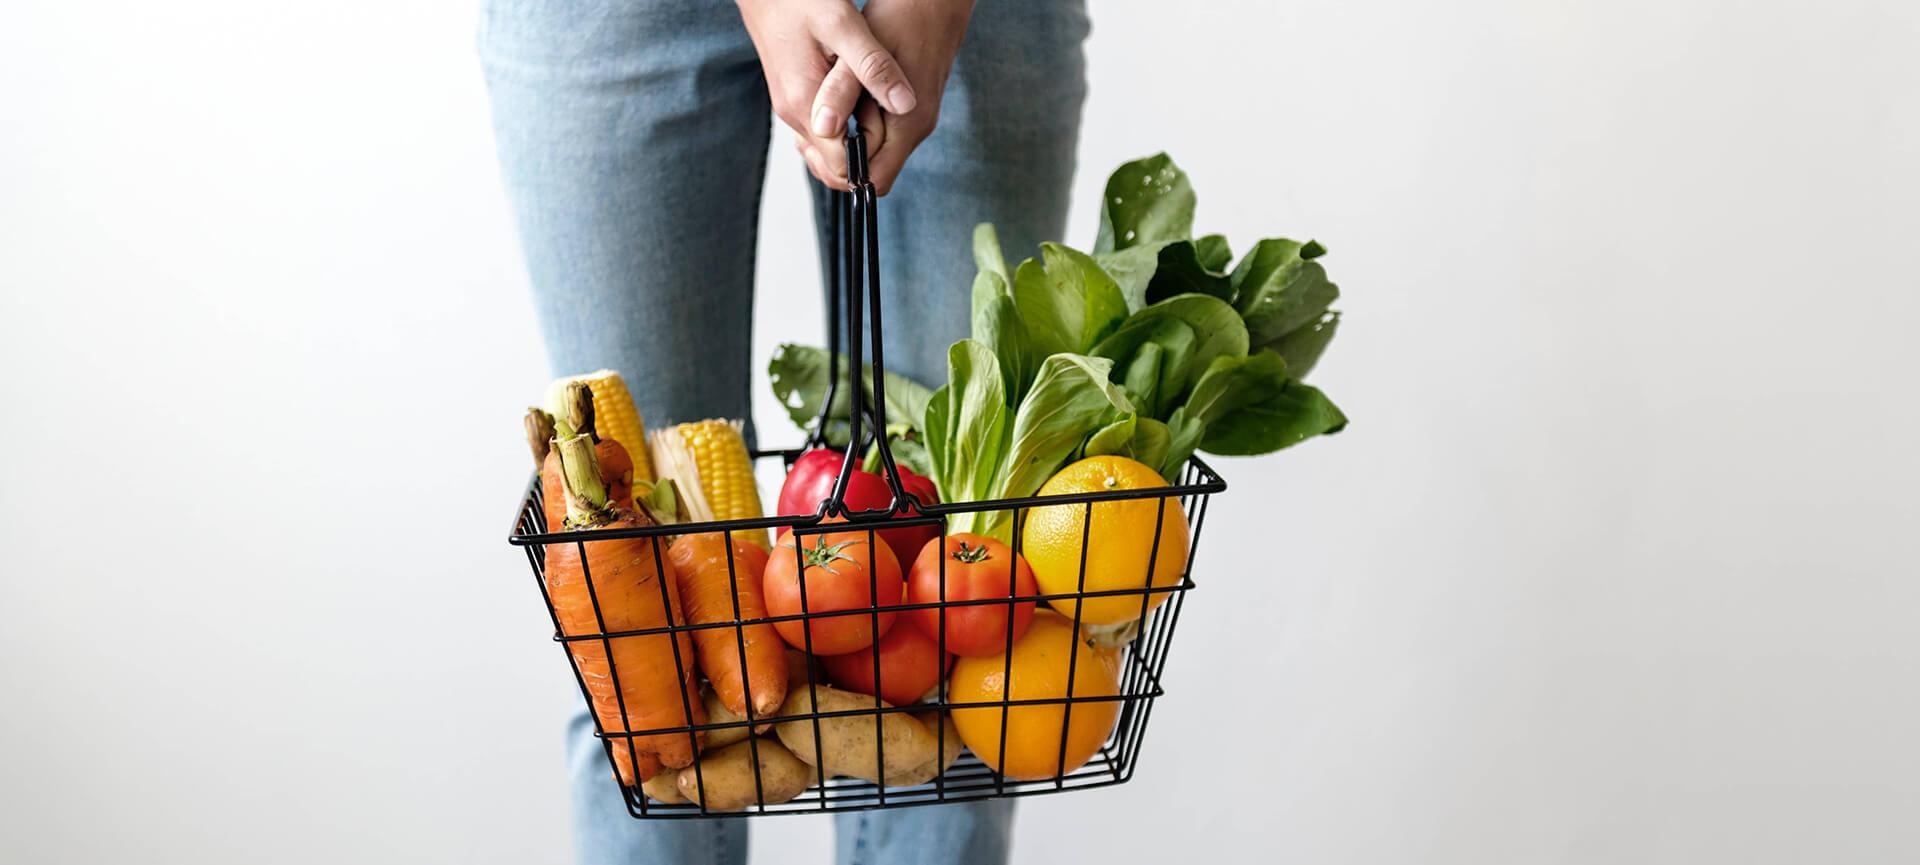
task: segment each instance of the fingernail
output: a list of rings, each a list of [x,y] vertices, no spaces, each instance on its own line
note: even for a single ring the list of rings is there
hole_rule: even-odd
[[[844,121],[838,117],[836,112],[827,106],[823,105],[816,107],[812,119],[812,128],[813,134],[819,137],[828,137],[836,135]]]
[[[911,112],[917,103],[911,87],[904,83],[898,83],[889,89],[887,96],[892,106],[892,112],[896,114],[903,114]]]

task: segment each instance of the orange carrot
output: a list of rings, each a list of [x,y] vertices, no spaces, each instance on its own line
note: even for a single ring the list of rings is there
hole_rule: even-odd
[[[565,496],[561,478],[562,472],[557,452],[552,448],[552,442],[558,433],[556,418],[539,408],[529,408],[524,422],[529,446],[541,475],[543,506],[549,532],[561,532],[566,512]],[[596,438],[594,449],[602,480],[608,487],[611,503],[623,507],[633,508],[632,487],[634,466],[630,455],[620,443],[610,438]],[[566,428],[566,435],[578,432],[594,435],[589,393],[589,406],[584,417],[586,429]]]
[[[691,623],[748,622],[737,627],[706,628],[693,632],[701,667],[724,706],[739,716],[754,718],[770,716],[785,700],[787,687],[785,644],[770,622],[751,623],[766,616],[761,584],[769,553],[757,545],[737,537],[729,543],[720,532],[681,536],[669,549],[686,615]],[[753,699],[754,713],[745,711],[748,691]],[[731,546],[732,568],[727,559]],[[741,667],[744,653],[745,676]]]
[[[664,627],[670,623],[684,623],[676,581],[668,576],[662,593],[664,554],[649,537],[548,545],[545,569],[546,588],[563,636],[579,636]],[[706,724],[705,708],[697,691],[693,645],[686,633],[580,640],[567,643],[603,732],[622,733]],[[555,441],[566,507],[565,526],[569,531],[640,527],[653,524],[644,514],[608,503],[607,485],[601,480],[590,437],[582,433]],[[635,784],[664,767],[677,769],[692,764],[704,735],[674,732],[612,737],[616,771],[622,784]]]

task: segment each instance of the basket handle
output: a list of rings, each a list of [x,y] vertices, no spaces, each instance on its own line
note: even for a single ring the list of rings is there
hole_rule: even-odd
[[[898,515],[920,504],[904,487],[886,439],[885,373],[878,257],[877,195],[869,175],[866,141],[856,120],[850,120],[845,137],[849,190],[832,190],[829,197],[834,214],[830,247],[828,304],[828,382],[820,413],[804,445],[809,449],[826,446],[826,432],[840,380],[840,344],[844,335],[847,345],[850,413],[848,445],[832,491],[819,512],[819,517],[880,518]],[[878,450],[882,473],[893,496],[888,508],[849,511],[845,501],[847,487],[869,443]],[[855,382],[863,367],[863,348],[872,352],[873,405],[867,405],[866,389]],[[871,312],[863,317],[863,292]]]

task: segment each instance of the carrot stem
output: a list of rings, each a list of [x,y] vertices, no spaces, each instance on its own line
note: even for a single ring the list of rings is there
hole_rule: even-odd
[[[556,435],[553,417],[539,408],[529,408],[524,421],[528,444],[532,453],[536,468],[543,465]]]
[[[600,477],[591,437],[583,433],[555,440],[559,452],[567,510],[566,523],[569,528],[584,527],[602,524],[612,517],[607,487]]]

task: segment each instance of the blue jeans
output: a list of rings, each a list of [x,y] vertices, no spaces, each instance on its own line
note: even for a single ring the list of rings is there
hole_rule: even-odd
[[[723,0],[484,0],[479,41],[492,99],[497,143],[552,368],[557,375],[610,367],[624,373],[648,423],[748,415],[754,255],[759,205],[772,120],[766,82],[735,8]],[[937,130],[917,151],[880,209],[888,367],[933,385],[944,381],[946,347],[968,330],[971,229],[977,222],[994,221],[1010,258],[1029,256],[1040,241],[1062,238],[1085,86],[1082,45],[1089,27],[1081,0],[980,0],[948,85]],[[746,854],[747,820],[637,821],[629,818],[583,704],[567,731],[579,860],[586,863],[740,863]],[[839,815],[838,861],[922,865],[1003,862],[1009,840],[1012,803],[1004,800]],[[817,206],[816,230],[828,228]]]

